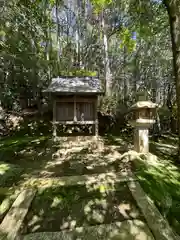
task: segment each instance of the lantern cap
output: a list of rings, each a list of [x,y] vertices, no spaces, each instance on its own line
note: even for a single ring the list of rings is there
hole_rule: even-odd
[[[154,103],[151,101],[138,101],[138,102],[131,106],[130,109],[131,110],[140,109],[144,108],[149,109],[153,109],[157,108],[158,104]]]

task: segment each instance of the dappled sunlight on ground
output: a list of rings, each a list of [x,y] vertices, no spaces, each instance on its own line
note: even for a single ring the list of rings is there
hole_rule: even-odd
[[[143,217],[134,200],[126,184],[117,184],[117,182],[113,188],[102,185],[91,185],[91,187],[85,186],[64,187],[58,188],[54,188],[50,187],[40,191],[36,196],[33,202],[30,210],[25,221],[27,227],[26,232],[47,231],[58,231],[68,229],[73,229],[76,227],[101,224],[104,223],[110,223],[116,221],[122,221],[130,219],[139,219],[143,220]]]
[[[136,175],[138,178],[142,187],[154,202],[163,216],[168,219],[169,223],[178,234],[180,234],[179,228],[180,226],[180,171],[179,167],[174,164],[176,160],[175,156],[176,152],[175,146],[168,148],[164,146],[166,144],[158,143],[153,142],[151,146],[151,151],[159,154],[157,156],[150,154],[146,155],[142,155],[138,157],[136,157],[136,161],[133,162],[136,164]]]
[[[150,141],[150,152],[159,157],[162,161],[165,160],[166,160],[172,163],[176,163],[177,157],[177,150],[178,150],[177,146],[178,140],[176,135],[176,137],[170,136],[164,136],[163,134],[162,138],[160,138],[158,142]]]
[[[13,178],[9,178],[7,173],[2,174],[8,178],[4,185],[18,184],[19,181],[24,182],[25,179],[37,177],[53,177],[77,175],[99,173],[117,170],[116,163],[121,159],[121,154],[127,151],[129,147],[126,141],[120,138],[115,139],[111,136],[103,137],[98,137],[98,138],[90,136],[86,137],[85,136],[77,137],[61,137],[58,142],[54,143],[51,138],[51,136],[36,136],[16,137],[7,138],[0,142],[0,161],[4,161],[7,164],[13,164],[17,169],[21,169],[21,173],[20,171],[15,172]],[[127,169],[122,162],[122,166],[117,167],[122,171]]]
[[[70,175],[77,175],[107,172],[110,171],[114,171],[113,163],[117,162],[121,157],[121,153],[125,151],[124,146],[120,149],[121,146],[117,145],[108,145],[103,138],[85,137],[69,137],[65,138],[60,138],[58,142],[54,146],[50,141],[48,147],[45,147],[44,152],[37,153],[33,156],[36,158],[36,163],[33,162],[26,175],[23,175],[27,178],[31,176],[48,177],[54,177]]]
[[[27,187],[37,188],[39,192],[32,204],[33,207],[28,214],[27,219],[28,226],[26,231],[33,232],[48,229],[51,231],[67,229],[74,229],[84,224],[89,226],[109,223],[113,216],[114,221],[125,221],[129,219],[141,219],[141,215],[134,205],[127,189],[125,191],[120,188],[118,184],[123,182],[119,177],[125,176],[129,171],[134,171],[144,189],[153,200],[160,211],[168,220],[171,226],[179,233],[180,219],[180,173],[178,165],[174,164],[176,157],[176,139],[171,136],[172,140],[165,136],[157,142],[150,141],[150,151],[158,157],[151,154],[146,155],[144,154],[139,155],[133,151],[127,152],[133,148],[131,137],[122,136],[118,137],[111,136],[101,137],[61,137],[58,142],[53,142],[50,136],[14,137],[10,139],[6,139],[0,142],[0,187],[12,189],[11,195],[14,196],[15,190],[19,190]],[[4,213],[0,207],[0,217],[2,217],[12,203],[8,195],[0,192],[0,201],[7,207],[3,207]],[[69,190],[65,187],[69,185]]]
[[[45,167],[46,174],[48,175],[48,170],[50,175],[55,173],[56,176],[68,175],[83,174],[90,172],[91,173],[109,171],[108,165],[121,158],[121,154],[117,151],[115,147],[111,146],[105,146],[102,138],[97,140],[92,139],[85,141],[83,139],[80,141],[73,140],[75,141],[68,143],[68,140],[60,146],[59,150],[53,155],[54,158],[50,161],[49,161]]]
[[[47,232],[35,233],[24,236],[24,240],[45,240],[43,239],[52,240],[58,240],[60,239],[65,240],[69,239],[88,240],[94,239],[95,240],[101,239],[106,240],[131,240],[129,239],[138,240],[154,240],[154,238],[152,234],[145,223],[139,220],[129,220],[121,222],[117,222],[110,224],[103,224],[95,226],[85,227],[78,227],[71,231],[53,232]]]
[[[0,223],[1,223],[4,217],[8,211],[14,201],[18,195],[20,191],[19,190],[15,190],[10,188],[11,189],[5,188],[0,188]]]

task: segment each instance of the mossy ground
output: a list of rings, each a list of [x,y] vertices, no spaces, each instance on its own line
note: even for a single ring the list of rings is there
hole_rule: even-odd
[[[61,149],[61,145],[65,143],[64,140],[56,145],[52,145],[51,134],[40,134],[38,131],[38,134],[20,134],[5,138],[0,141],[0,183],[1,191],[6,191],[7,193],[1,195],[3,200],[12,195],[26,182],[32,177],[36,178],[49,176],[47,177],[62,176],[66,171],[66,175],[75,175],[84,173],[85,167],[89,166],[87,173],[91,173],[100,171],[109,171],[120,162],[120,155],[132,147],[132,139],[128,135],[116,136],[106,136],[101,138],[102,147],[93,150],[93,146],[90,144],[84,141],[80,150],[77,146],[73,148],[73,140],[70,145],[66,144],[66,152],[60,152],[59,159],[53,160],[52,155]],[[180,168],[177,164],[176,160],[177,144],[177,137],[173,135],[165,135],[157,142],[150,141],[150,151],[158,157],[158,164],[148,166],[141,164],[137,166],[135,170],[141,184],[146,193],[151,197],[163,216],[167,218],[170,224],[177,233],[180,234]],[[117,168],[123,170],[126,166],[123,164]],[[68,148],[72,148],[74,152],[68,152]],[[63,159],[68,161],[62,162],[59,160]],[[10,206],[11,201],[6,205]],[[6,194],[10,192],[10,196]]]

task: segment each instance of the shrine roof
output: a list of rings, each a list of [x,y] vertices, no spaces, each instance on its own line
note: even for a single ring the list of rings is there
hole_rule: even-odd
[[[101,80],[96,77],[56,77],[58,78],[53,78],[50,84],[46,90],[43,92],[59,93],[63,94],[70,93],[80,93],[84,94],[88,93],[95,94],[99,94],[103,93],[101,85]]]

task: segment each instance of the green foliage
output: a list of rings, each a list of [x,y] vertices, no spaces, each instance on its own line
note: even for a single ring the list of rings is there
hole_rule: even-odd
[[[99,110],[100,108],[101,112],[106,113],[107,111],[114,112],[116,108],[117,104],[117,100],[115,96],[103,96],[105,97],[101,97],[99,103]]]
[[[112,3],[112,0],[91,0],[92,5],[93,4],[95,12],[98,13],[100,12],[105,8]]]
[[[179,226],[180,228],[180,208],[179,204],[180,200],[180,189],[179,191],[180,184],[178,180],[180,177],[179,169],[170,160],[170,155],[174,160],[173,144],[172,144],[172,149],[168,148],[169,144],[170,143],[166,142],[168,144],[160,144],[156,145],[155,149],[151,147],[151,152],[155,151],[158,156],[157,160],[153,162],[148,161],[148,156],[142,156],[140,160],[135,160],[136,162],[137,174],[136,174],[140,181],[141,185],[149,196],[154,202],[157,207],[163,216],[168,219],[168,221],[172,228],[180,235]],[[159,158],[159,153],[160,155],[163,158]],[[160,154],[162,151],[162,155]],[[156,143],[152,144],[155,145]],[[167,138],[168,140],[168,135]]]
[[[49,76],[49,65],[51,68],[51,61],[46,59],[45,48],[42,44],[42,41],[46,43],[49,39],[48,29],[53,27],[53,22],[45,12],[41,2],[36,0],[33,4],[28,1],[27,2],[19,1],[7,2],[6,10],[1,20],[0,45],[2,46],[2,50],[0,54],[1,62],[0,70],[3,74],[0,75],[1,91],[1,100],[4,106],[10,108],[14,108],[18,100],[19,94],[23,92],[30,93],[29,98],[32,98],[36,93],[40,91],[39,86],[43,87],[47,83]],[[48,7],[52,9],[52,6]]]
[[[76,76],[81,77],[85,76],[89,77],[87,76],[92,77],[97,76],[97,72],[93,71],[90,71],[82,69],[78,70],[80,69],[72,69],[71,71],[71,69],[68,71],[62,71],[58,74],[61,76]]]
[[[174,120],[177,119],[177,105],[175,104],[172,109],[173,110],[168,109],[168,107],[164,106],[162,107],[158,110],[159,116],[161,120],[161,121],[166,120],[168,121],[172,117]]]
[[[169,118],[172,114],[170,110],[169,111],[168,107],[164,106],[160,108],[159,107],[158,111],[160,118],[163,119]]]
[[[173,107],[172,112],[172,116],[173,114],[174,119],[177,119],[177,105],[176,103]]]
[[[170,81],[172,72],[170,39],[168,38],[169,31],[167,27],[168,23],[168,19],[164,8],[161,3],[147,0],[145,1],[134,1],[91,0],[91,3],[97,15],[95,17],[92,11],[87,17],[85,13],[84,1],[82,1],[83,9],[78,14],[74,12],[77,20],[75,26],[71,26],[70,20],[65,24],[58,21],[62,12],[64,12],[63,1],[59,0],[43,1],[38,0],[34,1],[12,0],[14,1],[7,1],[5,10],[0,17],[1,22],[0,31],[0,45],[1,49],[0,56],[0,99],[3,107],[15,110],[21,110],[20,105],[19,96],[25,95],[29,100],[33,99],[33,103],[39,102],[42,89],[47,87],[52,77],[60,75],[73,76],[95,76],[97,71],[102,79],[109,74],[105,74],[105,51],[103,34],[107,34],[107,48],[106,55],[109,60],[109,71],[112,75],[112,87],[116,96],[109,99],[104,99],[103,109],[115,109],[117,101],[116,98],[126,98],[125,90],[129,97],[127,101],[127,107],[133,102],[133,92],[135,88],[140,82],[148,88],[157,83],[164,86]],[[93,71],[80,70],[73,67],[74,63],[80,61],[85,68]],[[72,34],[77,28],[79,23],[79,36],[82,41],[78,42]],[[137,40],[132,40],[132,32],[136,32]],[[55,8],[58,9],[59,16],[56,20]],[[102,12],[104,19],[104,30],[102,25]],[[89,7],[85,10],[91,11]],[[77,51],[78,43],[80,49]],[[125,79],[127,79],[127,86],[126,86]]]
[[[11,183],[15,182],[18,178],[19,179],[21,172],[22,174],[22,169],[15,165],[6,163],[4,162],[0,162],[0,184],[1,188],[3,186],[8,186],[10,182]]]
[[[121,48],[127,47],[125,48],[129,51],[127,52],[131,52],[135,50],[136,48],[136,40],[132,39],[132,34],[128,28],[123,28],[120,33],[119,35],[121,40],[120,48],[123,49]]]

